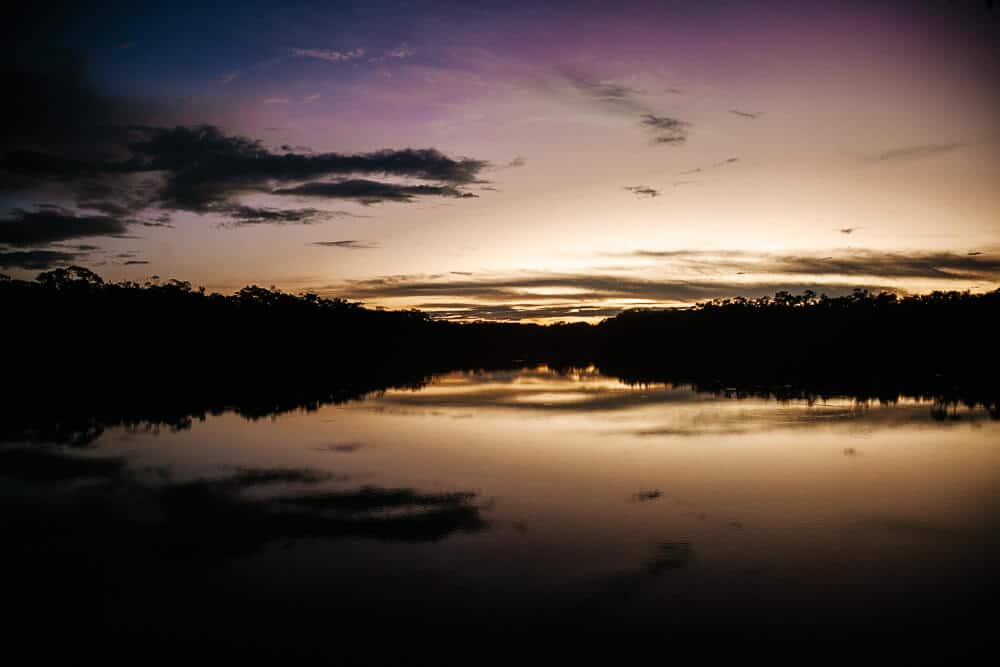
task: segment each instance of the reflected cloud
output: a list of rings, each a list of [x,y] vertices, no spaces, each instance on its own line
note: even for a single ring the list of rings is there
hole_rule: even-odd
[[[272,543],[309,539],[363,538],[392,541],[435,542],[457,532],[472,532],[487,529],[475,492],[422,492],[414,489],[365,486],[356,489],[332,490],[318,487],[344,478],[313,469],[241,468],[220,477],[177,480],[165,469],[133,470],[122,458],[81,455],[56,448],[0,448],[0,479],[19,482],[17,504],[5,497],[0,515],[5,519],[18,518],[7,538],[32,543],[29,535],[18,536],[19,530],[30,534],[44,526],[51,544],[72,552],[88,550],[157,559],[216,559],[250,553]],[[0,485],[0,494],[10,494],[9,485]],[[89,538],[82,542],[76,537],[85,533]],[[292,491],[297,487],[308,487],[310,491]]]

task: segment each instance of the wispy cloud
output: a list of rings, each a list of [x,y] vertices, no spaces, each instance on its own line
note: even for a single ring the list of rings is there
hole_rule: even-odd
[[[652,114],[644,114],[639,123],[654,134],[653,143],[658,144],[677,145],[686,142],[689,134],[690,123],[671,117]]]
[[[914,160],[935,157],[941,155],[963,148],[967,144],[957,143],[915,145],[897,148],[886,151],[872,158],[873,161],[884,162]]]
[[[289,50],[290,55],[300,58],[308,58],[321,60],[329,62],[343,62],[357,59],[363,57],[365,53],[364,48],[358,48],[346,51],[341,51],[325,49],[293,48]]]
[[[749,119],[756,119],[761,116],[763,112],[749,112],[736,109],[731,109],[730,113],[734,115]]]
[[[370,58],[368,62],[377,63],[384,62],[391,59],[402,60],[410,58],[416,55],[417,51],[405,43],[395,48],[387,51],[385,51],[382,55]]]
[[[321,241],[312,243],[312,245],[335,248],[357,250],[378,248],[380,244],[373,242],[358,240],[340,240],[336,241]]]
[[[687,122],[661,113],[650,107],[643,98],[649,94],[647,90],[613,81],[595,81],[575,72],[564,71],[562,75],[581,96],[591,104],[595,104],[612,113],[630,115],[638,117],[640,126],[653,134],[653,143],[659,145],[679,145],[686,141],[690,133],[691,124]]]
[[[703,167],[697,167],[677,172],[681,176],[697,174],[711,169],[715,169],[731,165],[740,161],[740,157],[730,157]]]
[[[654,198],[660,196],[661,192],[651,187],[645,186],[624,186],[624,189],[631,192],[637,196],[643,198]]]
[[[638,250],[630,255],[639,258],[657,259],[690,273],[720,273],[738,271],[745,274],[770,275],[807,275],[840,277],[913,278],[948,280],[1000,280],[1000,256],[976,255],[941,252],[892,253],[863,250],[840,251],[829,255],[807,254],[790,255],[741,251],[714,251],[672,250],[668,251]]]

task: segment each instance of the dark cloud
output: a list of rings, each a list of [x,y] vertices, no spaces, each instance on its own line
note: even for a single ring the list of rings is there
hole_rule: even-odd
[[[476,194],[463,191],[451,185],[409,185],[375,181],[364,179],[353,179],[344,181],[324,182],[312,182],[289,188],[274,190],[272,194],[308,196],[341,199],[351,199],[365,205],[369,205],[388,201],[397,202],[409,202],[419,196],[438,196],[458,198],[477,198]]]
[[[135,265],[146,265],[152,263],[147,260],[129,260],[124,262],[124,266]]]
[[[135,123],[145,110],[103,93],[87,78],[84,54],[58,49],[33,49],[30,56],[4,59],[0,66],[0,89],[17,93],[17,104],[4,104],[0,126],[0,155],[23,150],[23,156],[34,155],[36,160],[48,159],[52,169],[60,165],[65,170],[85,168],[94,155],[112,157],[107,147],[124,139],[129,125]],[[5,182],[0,187],[9,187],[11,183]]]
[[[33,270],[43,270],[59,266],[68,265],[80,261],[82,254],[50,250],[6,251],[0,250],[0,267]]]
[[[656,258],[671,262],[692,270],[739,270],[760,274],[796,274],[850,276],[868,276],[884,278],[927,278],[964,280],[977,279],[1000,280],[1000,260],[984,256],[943,252],[933,253],[883,253],[872,251],[856,250],[829,256],[807,255],[784,255],[735,251],[708,252],[683,250],[671,251],[640,250],[632,254],[637,257]]]
[[[660,196],[661,192],[651,187],[645,186],[624,186],[624,189],[640,197],[648,198],[652,198]]]
[[[339,443],[330,444],[315,448],[316,451],[320,451],[336,453],[354,453],[366,447],[364,443],[351,442]]]
[[[474,302],[469,307],[483,306],[482,301],[501,301],[505,306],[513,302],[546,306],[557,300],[547,291],[573,289],[571,298],[562,300],[558,307],[579,308],[598,301],[609,299],[689,302],[740,295],[751,297],[768,296],[783,290],[799,294],[808,288],[818,293],[824,292],[831,296],[850,293],[855,286],[878,291],[886,288],[878,285],[838,284],[823,284],[781,281],[763,282],[731,282],[724,280],[685,280],[681,279],[649,280],[618,275],[542,273],[538,274],[458,279],[434,279],[423,276],[395,276],[350,282],[336,287],[336,294],[355,300],[395,297],[451,297],[452,306],[460,306]],[[520,318],[532,316],[523,310]],[[430,309],[433,304],[427,303],[423,306]]]
[[[379,244],[366,241],[352,240],[341,240],[337,241],[323,241],[311,243],[312,245],[348,249],[370,249],[377,248]]]
[[[843,257],[822,258],[810,257],[777,257],[773,263],[773,268],[782,273],[815,274],[828,274],[850,276],[870,276],[890,278],[910,277],[915,278],[959,279],[963,280],[980,279],[995,280],[1000,279],[1000,259],[947,253],[919,253],[911,254],[858,251]]]
[[[89,244],[73,244],[69,245],[63,244],[56,244],[56,247],[61,248],[66,248],[80,252],[86,253],[87,252],[100,251],[101,247]]]
[[[617,114],[627,114],[637,116],[642,127],[653,133],[653,144],[676,145],[683,144],[687,140],[690,130],[690,123],[669,116],[663,115],[651,108],[639,98],[647,94],[646,90],[614,82],[604,81],[595,81],[577,73],[563,72],[564,76],[574,88],[590,100],[597,103],[603,108]]]
[[[763,112],[749,112],[736,109],[731,109],[730,113],[738,116],[750,119],[757,119]]]
[[[945,144],[930,144],[909,146],[888,150],[874,157],[873,160],[882,162],[887,161],[895,161],[912,160],[933,157],[953,151],[964,147],[965,143],[949,143]]]
[[[452,159],[434,149],[384,150],[360,154],[323,153],[319,154],[273,153],[254,141],[242,137],[226,135],[213,126],[148,130],[146,137],[129,145],[141,163],[139,169],[167,172],[166,182],[158,197],[162,206],[202,211],[243,192],[267,192],[275,182],[290,183],[335,175],[368,174],[414,178],[448,184],[411,186],[415,188],[440,188],[442,194],[459,192],[455,186],[474,182],[479,172],[488,166],[488,162],[469,159]],[[307,183],[276,191],[283,194],[302,188],[301,194],[317,194],[316,186],[329,184]],[[389,195],[381,198],[406,202],[410,198]],[[358,183],[372,183],[390,188],[399,186],[355,179]],[[414,191],[414,194],[435,194],[432,192]]]
[[[61,241],[79,238],[120,235],[127,232],[127,224],[114,217],[77,215],[61,209],[49,207],[34,211],[29,211],[14,208],[9,219],[0,219],[0,244],[21,247],[39,246]]]
[[[434,542],[455,533],[481,531],[489,528],[476,492],[450,492],[368,486],[333,491],[322,484],[347,478],[309,469],[241,469],[221,477],[175,480],[167,469],[136,470],[119,458],[75,455],[58,448],[0,449],[0,476],[18,484],[17,503],[9,493],[0,504],[0,518],[14,530],[14,543],[23,544],[37,537],[36,526],[45,525],[47,554],[58,553],[67,564],[84,554],[104,559],[122,556],[122,563],[143,571],[165,561],[204,559],[211,561],[253,553],[276,541],[288,546],[300,539],[367,539],[414,542]]]
[[[478,182],[479,173],[489,166],[484,160],[450,157],[433,148],[384,150],[356,154],[296,152],[300,147],[288,146],[274,152],[255,140],[225,133],[212,125],[160,127],[148,119],[163,115],[102,93],[86,78],[82,56],[73,54],[58,57],[39,54],[30,68],[8,62],[0,65],[0,86],[18,92],[18,103],[5,106],[0,131],[0,190],[28,193],[57,186],[70,195],[78,208],[124,219],[151,208],[227,214],[241,224],[302,222],[316,216],[309,210],[286,212],[240,207],[239,197],[247,193],[266,193],[275,188],[292,189],[323,178],[350,179],[355,176],[386,177],[424,181],[409,192],[389,183],[376,201],[411,201],[414,195],[460,196],[459,187]]]
[[[526,159],[520,156],[517,156],[506,165],[511,168],[516,168],[524,166],[526,163]]]
[[[647,113],[641,117],[640,124],[655,134],[653,141],[657,144],[682,144],[688,139],[690,124],[675,118]]]
[[[325,211],[313,208],[283,209],[256,207],[241,205],[213,207],[212,212],[226,216],[233,225],[274,224],[311,224],[335,217],[345,217],[351,214],[345,211]]]

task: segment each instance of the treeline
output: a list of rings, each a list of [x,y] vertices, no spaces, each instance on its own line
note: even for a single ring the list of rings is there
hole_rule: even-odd
[[[597,324],[456,323],[436,320],[419,311],[372,310],[344,300],[292,294],[251,285],[232,295],[208,294],[184,281],[110,283],[80,266],[41,273],[35,281],[0,279],[0,300],[5,360],[3,391],[7,397],[86,400],[93,393],[162,406],[194,400],[215,407],[240,405],[249,413],[269,414],[282,404],[299,405],[337,400],[389,386],[419,386],[433,373],[457,369],[496,368],[545,363],[555,367],[594,364],[604,372],[637,382],[691,382],[705,388],[744,387],[791,387],[797,390],[891,398],[896,395],[958,396],[989,400],[997,395],[999,290],[984,294],[949,292],[907,297],[858,290],[845,297],[780,292],[773,297],[714,300],[684,309],[627,311]]]

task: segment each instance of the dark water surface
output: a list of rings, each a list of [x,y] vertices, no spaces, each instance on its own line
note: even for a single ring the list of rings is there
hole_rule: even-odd
[[[107,656],[227,655],[318,656],[333,662],[485,662],[513,655],[624,658],[653,650],[664,660],[692,652],[808,662],[846,658],[906,663],[943,661],[991,647],[999,530],[1000,424],[984,410],[903,399],[890,405],[843,399],[785,401],[698,393],[687,387],[631,386],[588,369],[562,373],[542,369],[440,376],[421,389],[389,390],[360,400],[252,420],[226,411],[180,429],[143,423],[100,429],[81,447],[16,433],[0,446],[0,480],[9,608],[20,618],[15,630],[39,651],[66,646]]]

